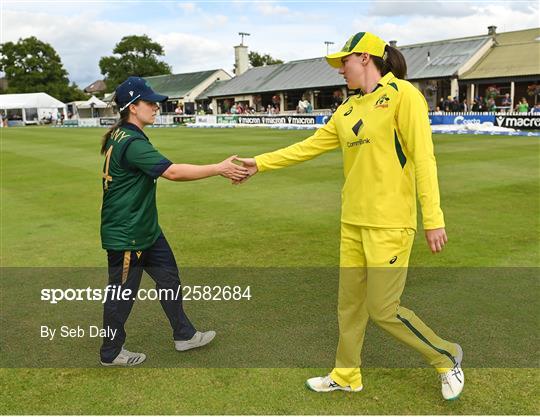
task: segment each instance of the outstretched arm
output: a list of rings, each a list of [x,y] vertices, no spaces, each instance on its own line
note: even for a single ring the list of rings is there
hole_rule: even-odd
[[[254,175],[258,172],[273,169],[278,169],[312,159],[325,152],[336,148],[340,144],[333,118],[326,125],[319,129],[311,136],[303,141],[294,144],[288,147],[271,152],[259,155],[253,158],[237,158],[248,171],[247,176],[240,180],[232,180],[233,184],[239,184],[244,182],[250,177]]]
[[[310,137],[302,141],[281,149],[271,152],[259,155],[255,157],[256,165],[258,171],[262,171],[282,168],[312,159],[327,151],[337,148],[340,144],[335,124],[332,117],[327,124],[319,129]]]
[[[248,169],[242,166],[236,164],[232,161],[236,161],[238,156],[234,155],[217,164],[205,165],[179,164],[171,164],[168,169],[163,172],[162,177],[172,181],[192,181],[218,175],[228,178],[234,181],[242,181],[248,174]]]

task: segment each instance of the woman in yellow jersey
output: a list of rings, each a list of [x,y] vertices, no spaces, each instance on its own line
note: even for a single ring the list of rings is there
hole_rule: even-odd
[[[418,351],[441,374],[442,394],[445,399],[456,399],[463,389],[464,379],[461,367],[462,351],[460,346],[440,338],[410,310],[400,306],[400,297],[404,288],[408,263],[416,229],[416,196],[420,199],[426,240],[433,253],[441,252],[447,240],[443,215],[440,206],[436,167],[426,102],[421,93],[404,78],[406,74],[406,63],[402,54],[371,33],[361,32],[350,37],[342,51],[325,57],[331,66],[339,69],[350,89],[360,89],[364,93],[348,98],[336,111],[327,124],[305,140],[279,150],[249,158],[239,158],[253,175],[257,172],[281,168],[311,159],[327,151],[342,147],[345,180],[342,193],[340,272],[338,303],[339,338],[335,367],[329,375],[306,380],[307,387],[318,392],[363,390],[360,357],[368,318],[398,339]]]

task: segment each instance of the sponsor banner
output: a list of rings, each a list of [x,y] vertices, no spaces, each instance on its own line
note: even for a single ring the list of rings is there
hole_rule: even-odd
[[[25,126],[25,125],[24,121],[20,120],[8,120],[7,124],[9,128],[10,127],[14,127]]]
[[[512,128],[526,130],[540,130],[540,115],[499,115],[495,117],[495,126],[505,127],[506,128]]]
[[[474,115],[462,114],[460,115],[429,115],[430,123],[432,125],[478,125],[486,123],[494,123],[495,115],[486,115],[480,114]]]
[[[66,119],[68,120],[64,120],[63,125],[66,126],[78,126],[79,124],[79,120],[75,119]]]
[[[79,126],[82,127],[99,127],[100,125],[100,119],[94,118],[83,118],[79,119]]]
[[[247,115],[220,115],[214,116],[208,115],[206,116],[197,116],[196,121],[199,123],[214,124],[212,123],[225,124],[256,125],[292,125],[311,126],[326,124],[332,115]]]
[[[454,135],[458,135],[462,134],[471,135],[479,135],[502,136],[511,136],[534,137],[540,137],[540,132],[522,131],[506,131],[484,130],[466,130],[468,129],[450,131],[441,129],[433,128],[431,132],[435,134]]]
[[[187,123],[195,123],[196,121],[196,117],[194,116],[173,116],[173,124],[177,124],[184,125]]]
[[[111,117],[103,117],[99,119],[99,122],[100,126],[111,126],[115,125],[118,120],[117,118]]]
[[[283,124],[306,125],[313,125],[317,124],[317,116],[290,116],[285,115],[281,116],[238,116],[238,124],[266,124],[270,125],[277,124]]]
[[[196,118],[196,123],[214,124],[217,123],[217,117],[214,115],[197,115]]]
[[[173,119],[174,116],[170,115],[157,115],[153,126],[170,126],[174,124]]]
[[[238,116],[230,115],[218,115],[217,118],[217,123],[230,124],[236,124]]]

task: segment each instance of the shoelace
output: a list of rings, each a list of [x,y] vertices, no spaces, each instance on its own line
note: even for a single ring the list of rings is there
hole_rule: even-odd
[[[331,375],[328,375],[324,377],[322,381],[323,385],[326,385],[330,387],[334,387],[338,385],[335,381],[334,382],[330,376]]]
[[[448,378],[447,375],[451,373],[451,375],[455,377],[460,383],[461,381],[462,380],[458,377],[461,375],[461,372],[457,364],[452,368],[452,370],[446,373],[442,374],[440,374],[441,380],[442,383],[449,384]]]

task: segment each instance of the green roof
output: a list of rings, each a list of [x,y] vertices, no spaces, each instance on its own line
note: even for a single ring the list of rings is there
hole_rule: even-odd
[[[476,63],[471,69],[460,78],[469,80],[476,79],[490,78],[511,77],[533,75],[540,75],[540,28],[501,33],[496,35],[496,43],[489,52]]]
[[[213,74],[219,70],[211,70],[196,72],[179,74],[163,75],[158,76],[144,77],[152,89],[159,94],[166,95],[171,99],[178,99],[185,96],[197,86],[203,82]]]

